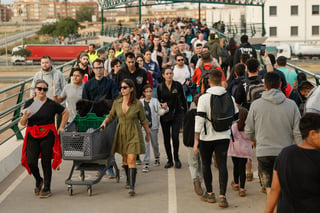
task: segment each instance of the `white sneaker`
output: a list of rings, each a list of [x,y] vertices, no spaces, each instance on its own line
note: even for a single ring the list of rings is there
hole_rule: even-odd
[[[154,166],[160,166],[160,160],[159,159],[155,159]]]
[[[150,171],[149,166],[149,164],[145,164],[143,167],[142,172],[147,173]]]

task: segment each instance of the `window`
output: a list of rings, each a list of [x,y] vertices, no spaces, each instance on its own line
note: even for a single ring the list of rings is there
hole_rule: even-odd
[[[298,36],[298,26],[292,26],[291,29],[291,36]]]
[[[312,15],[319,15],[319,5],[312,5]]]
[[[272,37],[277,36],[277,27],[270,27],[269,30],[269,34],[271,36],[269,37],[274,36]]]
[[[291,7],[291,15],[298,15],[298,6],[296,5],[292,6]]]
[[[319,26],[312,26],[312,35],[319,35]]]
[[[276,16],[277,14],[277,7],[275,6],[270,6],[269,9],[269,16]]]

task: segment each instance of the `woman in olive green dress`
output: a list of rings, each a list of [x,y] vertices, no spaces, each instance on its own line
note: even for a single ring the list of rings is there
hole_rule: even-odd
[[[141,123],[144,128],[145,132],[147,133],[145,139],[148,143],[150,138],[149,132],[148,121],[146,118],[143,106],[142,106],[141,102],[136,99],[136,93],[134,83],[131,79],[124,79],[121,83],[121,94],[119,98],[114,101],[112,108],[109,114],[100,126],[104,129],[108,123],[112,121],[117,117],[119,121],[116,130],[112,149],[112,153],[117,152],[123,156],[123,163],[127,178],[127,183],[126,185],[129,189],[129,193],[132,197],[135,193],[134,188],[137,170],[136,167],[136,158],[137,154],[141,154],[145,153],[145,147],[142,133],[141,128]]]

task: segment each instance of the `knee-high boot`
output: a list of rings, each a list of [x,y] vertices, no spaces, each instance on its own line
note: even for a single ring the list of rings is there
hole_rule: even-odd
[[[129,168],[129,179],[130,185],[129,194],[130,196],[134,196],[135,194],[134,188],[135,184],[136,178],[137,169],[135,168]]]
[[[126,179],[126,183],[125,188],[128,189],[130,188],[129,178],[128,165],[123,165],[124,171],[125,169]]]

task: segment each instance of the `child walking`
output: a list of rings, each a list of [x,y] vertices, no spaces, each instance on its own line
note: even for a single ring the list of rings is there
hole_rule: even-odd
[[[245,184],[246,180],[246,164],[248,159],[251,160],[252,154],[252,145],[250,139],[246,136],[244,132],[245,122],[248,114],[248,110],[240,106],[239,111],[239,120],[235,123],[231,127],[234,140],[230,139],[229,150],[228,149],[228,156],[232,156],[233,166],[234,164],[233,173],[234,180],[230,183],[234,191],[239,191],[239,196],[243,197],[246,196]]]
[[[162,108],[158,99],[152,97],[152,93],[153,89],[151,85],[150,84],[146,84],[143,88],[143,94],[144,98],[140,99],[145,111],[146,117],[149,123],[150,136],[155,160],[154,165],[155,166],[160,166],[160,154],[159,149],[158,138],[159,122],[158,115],[161,115],[160,116],[164,114],[168,111],[168,106],[166,110]],[[146,173],[149,172],[150,168],[149,166],[150,162],[150,143],[145,142],[145,147],[146,149],[144,159],[144,164],[143,169],[142,171]],[[145,134],[144,130],[143,133]]]

